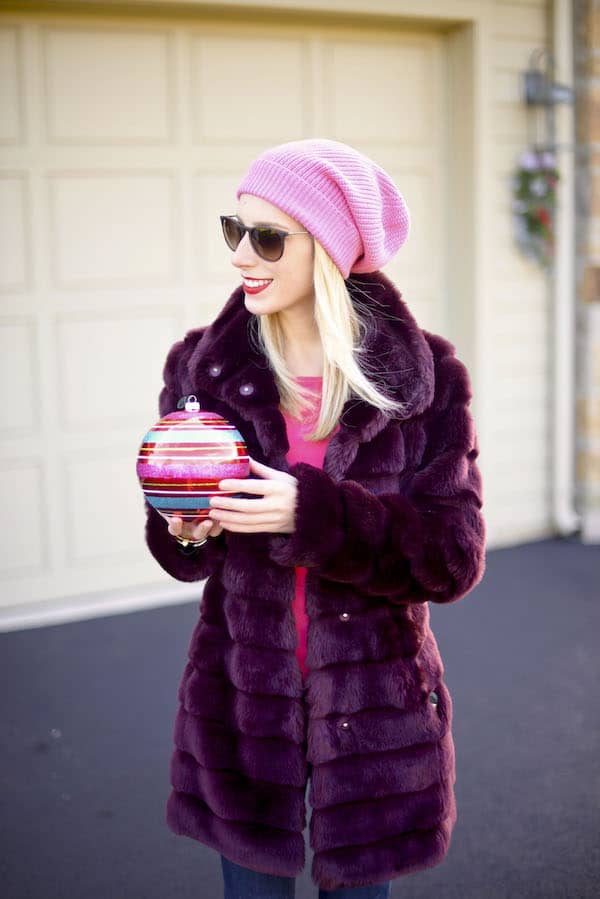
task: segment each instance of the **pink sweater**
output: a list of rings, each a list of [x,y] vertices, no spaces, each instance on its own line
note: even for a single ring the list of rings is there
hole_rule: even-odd
[[[290,465],[299,462],[305,462],[317,467],[322,468],[327,446],[331,437],[339,428],[338,424],[330,436],[318,442],[306,442],[303,433],[309,431],[314,418],[307,415],[302,421],[292,417],[282,410],[286,424],[288,440],[290,447],[286,457]],[[306,647],[308,620],[305,609],[305,582],[307,569],[303,567],[295,567],[296,581],[295,596],[293,608],[298,636],[298,642],[297,655],[302,675],[305,676],[307,672],[306,661]],[[322,387],[322,377],[300,376],[295,379],[312,390],[320,392]],[[314,414],[318,415],[320,404],[319,400]]]

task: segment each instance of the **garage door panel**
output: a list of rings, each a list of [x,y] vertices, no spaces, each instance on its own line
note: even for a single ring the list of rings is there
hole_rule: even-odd
[[[26,172],[6,172],[0,178],[0,248],[0,291],[4,292],[25,290],[30,276],[29,267],[30,258],[29,223],[29,191],[28,178]]]
[[[158,414],[157,400],[152,397],[152,390],[161,388],[164,359],[172,343],[179,338],[177,319],[141,309],[137,315],[111,316],[107,318],[63,315],[56,323],[56,344],[57,396],[60,401],[56,411],[61,428],[66,431],[90,434],[90,448],[94,445],[94,432],[127,427],[140,420],[141,409],[151,416],[149,427]],[[151,379],[151,391],[145,386]]]
[[[53,172],[48,175],[48,237],[52,247],[52,266],[55,287],[65,289],[107,286],[117,287],[142,281],[153,284],[159,281],[172,281],[176,275],[181,218],[176,208],[177,197],[175,173],[162,171],[82,171],[76,172]]]
[[[67,542],[67,564],[79,567],[88,566],[92,577],[95,566],[101,564],[110,556],[115,563],[127,564],[128,554],[136,550],[140,511],[143,501],[134,474],[138,446],[132,442],[121,448],[100,448],[96,451],[65,454],[61,461],[61,471],[64,487],[61,511]]]
[[[13,524],[3,528],[0,544],[0,575],[3,579],[16,578],[22,581],[39,574],[44,567],[48,556],[45,508],[47,497],[44,488],[43,460],[39,458],[4,458],[2,462],[0,472],[0,491],[4,513],[8,515]],[[6,596],[5,601],[12,598]]]
[[[303,137],[306,124],[306,55],[304,41],[279,37],[271,39],[254,35],[236,38],[224,34],[196,39],[191,44],[193,79],[191,100],[196,111],[195,141],[221,142],[231,140],[246,142],[254,140],[279,142],[282,138],[290,140]]]
[[[166,142],[172,139],[173,129],[170,117],[173,107],[171,39],[168,32],[157,29],[150,31],[129,27],[104,25],[92,27],[45,27],[41,34],[41,49],[44,67],[45,115],[48,131],[47,139],[52,143],[143,142]]]
[[[23,317],[15,320],[5,319],[0,326],[0,408],[2,412],[0,425],[3,440],[14,438],[34,437],[39,434],[39,417],[37,413],[39,384],[37,377],[37,351],[35,331],[36,325],[33,319]]]
[[[9,26],[2,26],[0,30],[0,140],[4,143],[10,144],[22,140],[24,128],[24,111],[23,104],[24,86],[22,81],[23,67],[21,29]]]
[[[371,41],[367,37],[359,41],[328,42],[324,48],[326,81],[325,92],[329,102],[330,121],[333,133],[350,142],[370,140],[429,144],[436,130],[433,117],[438,104],[435,95],[439,86],[431,75],[435,65],[432,55],[438,50],[427,40],[405,43],[401,38],[390,42],[381,40]]]

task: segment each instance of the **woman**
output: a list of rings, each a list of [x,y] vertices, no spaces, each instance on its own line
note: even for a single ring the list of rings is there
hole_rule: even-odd
[[[311,873],[322,897],[388,897],[392,879],[442,862],[456,821],[452,700],[443,680],[444,667],[429,622],[429,601],[451,604],[480,582],[485,569],[485,531],[477,439],[470,411],[471,390],[468,374],[449,340],[420,329],[392,282],[380,271],[407,239],[410,218],[404,200],[386,171],[355,149],[338,141],[310,139],[282,144],[258,156],[237,188],[237,212],[222,218],[223,231],[242,281],[210,326],[193,329],[168,352],[159,404],[161,416],[175,409],[183,396],[195,393],[202,407],[222,414],[240,430],[249,450],[251,478],[219,482],[223,493],[211,501],[210,521],[183,531],[181,518],[166,522],[148,505],[148,549],[167,572],[184,582],[208,578],[179,691],[166,822],[174,832],[196,839],[221,853],[226,898],[293,896],[294,879],[305,863],[306,788],[309,782]]]

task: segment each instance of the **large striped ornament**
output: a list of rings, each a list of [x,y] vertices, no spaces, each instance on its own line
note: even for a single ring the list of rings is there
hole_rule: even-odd
[[[210,510],[210,498],[219,495],[242,496],[239,492],[218,490],[218,483],[224,478],[246,478],[251,474],[247,447],[238,430],[219,414],[201,409],[194,395],[187,398],[184,410],[169,413],[158,421],[146,434],[139,449],[136,471],[147,502],[152,506],[168,521],[171,516],[181,517],[184,522],[196,522],[207,518]]]

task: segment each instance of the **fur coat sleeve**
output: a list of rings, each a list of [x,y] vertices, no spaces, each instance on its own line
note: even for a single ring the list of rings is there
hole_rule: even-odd
[[[369,595],[382,595],[394,603],[447,603],[460,599],[482,579],[485,565],[485,524],[481,514],[482,500],[481,476],[476,461],[479,449],[469,405],[472,393],[467,370],[452,350],[436,360],[434,397],[430,407],[413,421],[409,439],[424,442],[419,463],[410,470],[399,470],[398,491],[376,496],[355,480],[343,480],[337,483],[324,471],[301,461],[289,469],[298,480],[294,533],[270,536],[269,555],[281,565],[315,567],[322,579],[347,583]]]
[[[224,558],[226,553],[225,530],[216,537],[209,537],[206,543],[199,547],[185,548],[169,533],[167,521],[145,500],[146,512],[146,526],[145,533],[147,545],[151,553],[163,569],[174,578],[183,581],[196,581],[208,578]],[[187,359],[193,346],[192,337],[198,339],[199,330],[191,332],[182,340],[173,345],[167,356],[163,372],[164,385],[159,396],[159,416],[164,416],[171,412],[176,411],[179,398],[185,393],[182,384]]]

